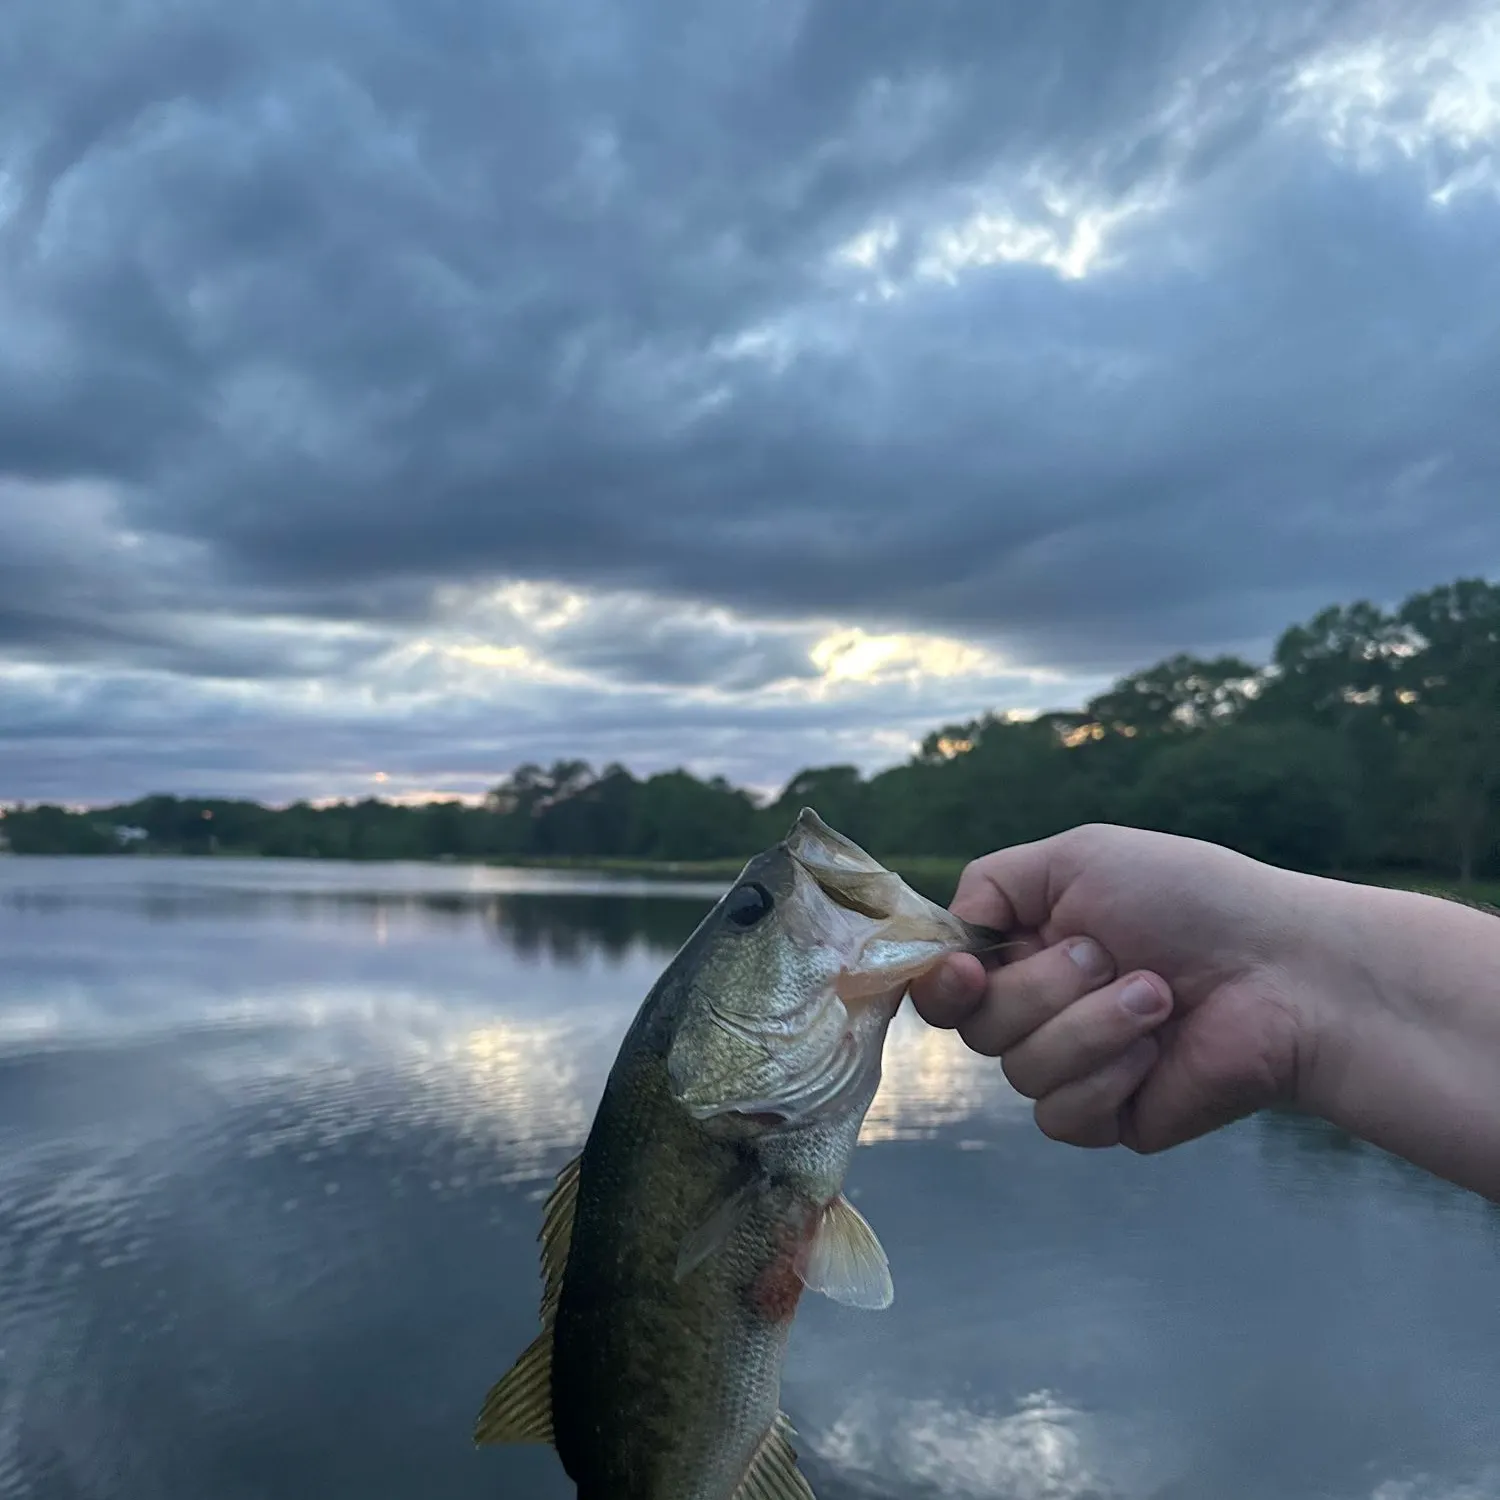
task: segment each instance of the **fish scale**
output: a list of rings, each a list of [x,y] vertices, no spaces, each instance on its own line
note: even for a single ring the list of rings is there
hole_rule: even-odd
[[[769,1319],[755,1305],[752,1288],[782,1252],[782,1218],[790,1192],[769,1195],[700,1271],[678,1283],[675,1269],[681,1244],[742,1181],[747,1164],[741,1148],[709,1139],[682,1116],[669,1095],[663,1057],[631,1052],[607,1087],[590,1147],[583,1155],[572,1245],[554,1335],[553,1391],[558,1451],[583,1500],[593,1492],[626,1500],[718,1500],[731,1494],[778,1410],[779,1374],[791,1321]],[[573,1267],[591,1268],[574,1280]]]

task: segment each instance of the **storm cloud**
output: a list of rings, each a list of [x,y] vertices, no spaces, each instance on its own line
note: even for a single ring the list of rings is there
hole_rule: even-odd
[[[1085,0],[1065,6],[793,0],[730,7],[338,0],[322,5],[9,0],[0,79],[0,797],[94,798],[162,789],[284,795],[364,791],[378,772],[402,787],[478,791],[519,760],[575,753],[647,768],[679,762],[769,785],[808,761],[888,762],[928,726],[989,708],[1074,704],[1115,674],[1177,649],[1262,651],[1279,627],[1327,603],[1497,570],[1500,468],[1500,13],[1493,5]]]

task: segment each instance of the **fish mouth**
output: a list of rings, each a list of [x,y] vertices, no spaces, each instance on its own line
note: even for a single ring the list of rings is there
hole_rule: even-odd
[[[948,950],[980,953],[1005,947],[1012,941],[1001,931],[965,921],[922,895],[850,839],[828,825],[811,807],[803,807],[782,845],[800,872],[809,878],[825,898],[843,910],[881,924],[882,936],[889,941],[942,943]]]
[[[810,807],[803,807],[781,847],[831,902],[847,910],[876,921],[888,919],[893,913],[881,887],[890,882],[892,874],[852,841],[832,828]]]

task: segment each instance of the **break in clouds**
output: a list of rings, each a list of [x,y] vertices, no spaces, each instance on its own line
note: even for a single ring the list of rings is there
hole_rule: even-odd
[[[1500,463],[1500,13],[1493,4],[1174,0],[1041,6],[794,0],[735,6],[333,0],[326,5],[8,0],[0,88],[0,798],[106,799],[162,790],[285,798],[371,791],[480,791],[521,760],[577,755],[647,770],[678,763],[767,787],[805,763],[893,761],[927,728],[987,709],[1076,705],[1116,674],[1178,649],[1263,653],[1280,627],[1336,599],[1382,598],[1497,567]]]

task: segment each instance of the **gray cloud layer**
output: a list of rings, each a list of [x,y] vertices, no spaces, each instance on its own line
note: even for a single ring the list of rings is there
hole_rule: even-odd
[[[223,714],[193,682],[348,682],[444,617],[444,598],[508,577],[635,592],[550,638],[554,661],[624,685],[749,690],[810,675],[804,639],[751,624],[705,627],[690,604],[720,604],[760,622],[829,618],[992,641],[1018,661],[1099,675],[1181,647],[1242,646],[1330,599],[1395,592],[1496,565],[1500,324],[1496,144],[1500,35],[1483,5],[1099,0],[1060,7],[805,0],[730,7],[341,0],[320,7],[9,0],[0,84],[0,659],[103,674],[85,688],[59,676],[12,683],[0,732],[16,744],[85,704],[101,736],[157,712]],[[759,722],[749,708],[674,706],[610,701],[616,743],[646,743],[665,726],[677,757]],[[277,743],[293,700],[250,697],[238,776],[253,781],[255,724]],[[400,715],[341,713],[341,734],[400,749]],[[0,797],[63,776],[0,747]],[[562,695],[537,712],[560,751],[586,705]],[[156,750],[130,775],[212,774],[209,733],[190,768]],[[482,732],[480,710],[454,733],[509,764],[511,739]],[[861,724],[905,723],[903,708],[861,698]],[[979,698],[978,687],[941,696],[938,713]]]

